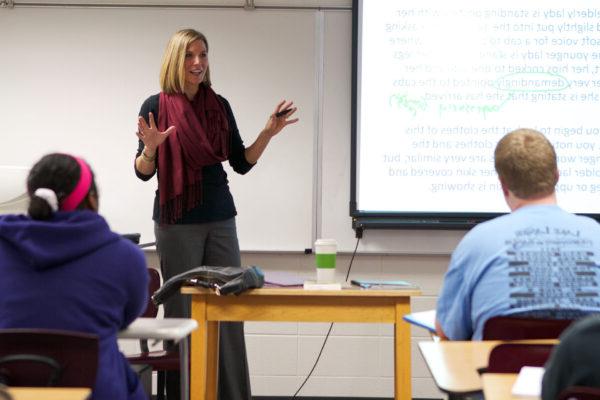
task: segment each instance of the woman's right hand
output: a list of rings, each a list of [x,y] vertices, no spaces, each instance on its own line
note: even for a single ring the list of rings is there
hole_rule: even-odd
[[[159,131],[156,125],[153,113],[148,114],[149,125],[143,117],[138,117],[138,132],[135,133],[144,144],[146,149],[150,152],[154,153],[160,144],[164,142],[169,135],[175,131],[175,126],[171,126],[163,132]],[[146,154],[150,157],[152,155]]]

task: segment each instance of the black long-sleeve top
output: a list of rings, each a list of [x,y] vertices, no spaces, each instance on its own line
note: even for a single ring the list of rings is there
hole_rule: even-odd
[[[188,211],[184,211],[182,218],[175,224],[190,224],[225,220],[234,217],[237,213],[228,183],[227,175],[221,163],[216,163],[202,168],[202,201],[198,206]],[[245,174],[254,166],[245,159],[245,148],[242,140],[230,105],[226,99],[219,96],[225,108],[231,135],[230,142],[230,150],[228,162],[236,173]],[[151,111],[157,121],[159,113],[159,93],[146,99],[142,105],[139,115],[144,117],[148,123],[148,115]],[[157,188],[155,194],[152,220],[158,222],[160,210],[159,203],[159,193]],[[135,173],[139,179],[146,181],[152,178],[154,174],[146,175],[139,172],[134,164]],[[136,158],[140,156],[144,146],[143,142],[139,140]],[[157,179],[160,179],[157,159],[156,164]]]
[[[541,394],[542,400],[556,400],[564,389],[574,386],[600,388],[600,346],[598,345],[600,336],[600,318],[597,314],[576,321],[565,330],[560,337],[560,342],[554,349],[545,366],[546,370],[543,377]]]

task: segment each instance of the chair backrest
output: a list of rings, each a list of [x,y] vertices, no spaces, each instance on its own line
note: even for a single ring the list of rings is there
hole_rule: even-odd
[[[571,386],[564,390],[559,394],[558,400],[596,400],[600,399],[600,388],[593,387],[579,386]]]
[[[67,331],[39,329],[5,329],[0,331],[0,379],[6,384],[12,386],[29,386],[33,387],[48,386],[73,387],[94,387],[98,365],[98,337],[91,334]]]
[[[148,301],[146,309],[140,317],[149,318],[156,318],[158,311],[158,306],[154,304],[151,298],[154,293],[159,289],[161,285],[160,274],[156,269],[152,268],[147,269],[149,275],[148,294]],[[140,339],[140,348],[142,352],[147,353],[149,352],[149,347],[147,339]]]
[[[528,318],[501,316],[497,316],[489,319],[485,322],[483,330],[483,340],[514,340],[537,339],[553,339],[558,338],[563,331],[573,322],[573,320]]]
[[[539,367],[544,366],[550,355],[554,346],[551,344],[537,344],[515,343],[502,343],[493,348],[489,356],[488,365],[484,372],[491,373],[518,373],[523,366],[532,366]]]
[[[147,318],[156,318],[158,311],[158,307],[151,301],[151,297],[160,287],[161,282],[160,281],[160,274],[156,269],[152,268],[148,268],[149,279],[148,292],[148,302],[147,307],[145,311],[141,316]]]
[[[139,245],[141,234],[139,233],[130,233],[128,234],[122,234],[121,236],[125,239],[127,239],[134,243]]]

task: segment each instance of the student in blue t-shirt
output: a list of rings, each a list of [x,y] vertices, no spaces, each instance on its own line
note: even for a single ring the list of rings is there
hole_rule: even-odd
[[[495,164],[505,200],[512,212],[476,226],[462,240],[453,253],[437,305],[436,331],[441,338],[456,340],[482,339],[482,330],[485,322],[493,316],[502,315],[572,319],[600,310],[598,266],[600,262],[600,225],[590,218],[574,215],[563,210],[557,204],[555,189],[559,176],[555,152],[551,143],[539,132],[528,129],[520,129],[503,136],[495,150]]]

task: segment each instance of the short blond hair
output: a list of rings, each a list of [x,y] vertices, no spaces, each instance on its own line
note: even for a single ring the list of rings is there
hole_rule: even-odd
[[[202,40],[208,52],[208,43],[206,37],[201,33],[193,29],[184,29],[175,33],[170,39],[165,50],[163,57],[159,79],[161,90],[167,94],[184,93],[185,83],[185,72],[184,65],[186,52],[190,44],[197,40]],[[211,87],[210,72],[210,68],[207,68],[203,83],[207,86]]]
[[[530,129],[519,129],[506,134],[498,143],[495,150],[495,168],[500,178],[511,192],[516,196],[523,199],[531,199],[546,196],[554,193],[558,178],[558,171],[556,153],[550,141],[540,132]]]

